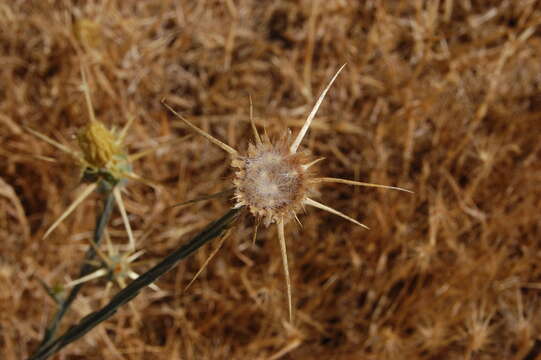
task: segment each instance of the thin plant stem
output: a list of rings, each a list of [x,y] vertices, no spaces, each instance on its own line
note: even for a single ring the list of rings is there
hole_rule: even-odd
[[[156,265],[133,281],[123,289],[118,292],[103,308],[86,316],[77,324],[69,328],[65,333],[38,350],[29,360],[44,360],[56,353],[69,344],[80,338],[95,327],[115,314],[119,307],[129,302],[137,296],[141,290],[154,282],[160,277],[172,269],[182,260],[213,239],[223,236],[227,230],[237,218],[242,208],[233,208],[219,219],[211,223],[203,230],[188,242],[173,252]]]
[[[64,301],[60,302],[60,306],[51,322],[45,331],[43,339],[39,346],[38,351],[47,345],[53,338],[58,328],[63,317],[67,312],[79,293],[84,284],[82,283],[73,287],[68,296]],[[114,199],[112,192],[108,192],[104,200],[104,207],[97,219],[92,241],[93,241],[94,245],[98,245],[101,239],[112,212],[114,205]],[[88,275],[94,270],[94,266],[90,264],[96,255],[95,246],[90,245],[86,252],[84,262],[80,269],[79,278]]]

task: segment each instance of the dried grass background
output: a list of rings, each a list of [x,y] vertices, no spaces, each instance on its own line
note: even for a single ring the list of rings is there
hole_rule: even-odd
[[[209,266],[188,290],[183,289],[218,243],[207,246],[158,282],[162,292],[144,291],[133,303],[141,322],[129,307],[61,352],[55,359],[460,359],[539,359],[541,351],[541,158],[541,5],[536,1],[443,0],[439,1],[256,1],[157,1],[0,1],[0,359],[23,359],[34,351],[56,306],[39,285],[38,277],[50,284],[65,283],[76,276],[100,205],[96,195],[82,206],[44,242],[43,232],[75,197],[79,174],[58,151],[24,131],[26,125],[66,143],[88,119],[81,87],[80,66],[86,63],[97,117],[108,125],[120,127],[133,115],[137,120],[127,139],[132,152],[191,133],[159,105],[162,97],[205,130],[243,150],[250,139],[248,93],[253,99],[257,123],[272,135],[298,129],[324,85],[343,62],[348,64],[326,99],[304,146],[327,160],[319,168],[322,175],[401,186],[414,190],[415,195],[372,189],[354,189],[340,184],[322,187],[320,200],[371,226],[370,232],[314,208],[301,216],[302,228],[292,222],[286,227],[297,317],[294,328],[286,324],[287,304],[276,229],[261,229],[252,247],[253,220],[242,218]],[[144,258],[151,265],[232,206],[225,198],[177,209],[169,205],[228,188],[231,174],[225,154],[198,136],[166,146],[134,164],[136,172],[162,185],[158,190],[131,182],[126,203],[140,247],[147,249]],[[104,281],[88,284],[63,323],[68,325],[103,304]],[[117,211],[110,226],[115,243],[127,240]],[[36,155],[59,159],[58,165],[39,159]]]

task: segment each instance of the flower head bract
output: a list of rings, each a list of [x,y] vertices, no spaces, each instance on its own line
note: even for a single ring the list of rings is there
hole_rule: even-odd
[[[389,189],[411,192],[402,188],[329,177],[316,177],[311,167],[322,159],[311,160],[305,153],[297,151],[310,127],[321,104],[331,86],[345,66],[344,64],[334,75],[319,97],[296,137],[291,141],[288,135],[280,137],[277,142],[272,142],[266,134],[260,136],[257,130],[251,114],[250,118],[254,136],[254,144],[250,144],[246,153],[242,154],[194,125],[175,111],[163,101],[161,102],[190,128],[227,152],[231,157],[231,166],[236,170],[233,179],[235,208],[245,207],[250,213],[267,226],[276,223],[281,251],[286,282],[289,316],[291,321],[293,317],[292,292],[288,264],[287,250],[284,232],[284,224],[291,219],[297,219],[297,213],[307,206],[312,206],[339,216],[367,229],[365,225],[339,211],[312,199],[315,187],[320,183],[339,183],[351,185]]]

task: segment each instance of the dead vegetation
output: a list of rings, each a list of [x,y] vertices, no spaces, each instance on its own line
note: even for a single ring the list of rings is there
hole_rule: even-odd
[[[368,231],[313,208],[304,213],[302,230],[293,221],[286,226],[296,313],[295,325],[289,325],[280,252],[275,228],[261,229],[252,246],[253,222],[248,216],[237,225],[211,263],[187,291],[185,287],[218,243],[207,246],[157,283],[161,291],[146,291],[117,315],[64,350],[57,358],[114,359],[310,359],[316,356],[341,359],[536,359],[541,351],[541,270],[540,264],[541,134],[541,5],[536,1],[333,1],[39,1],[0,3],[0,356],[6,360],[26,358],[35,349],[56,306],[37,282],[39,277],[49,284],[65,284],[75,279],[95,221],[98,195],[85,202],[44,241],[44,232],[75,198],[80,173],[63,154],[24,130],[27,125],[69,146],[89,118],[81,85],[80,65],[86,65],[96,116],[109,127],[122,128],[131,117],[136,119],[125,141],[131,154],[166,142],[151,155],[134,162],[134,172],[161,185],[158,189],[132,182],[123,198],[138,245],[146,251],[141,260],[153,264],[231,206],[233,202],[218,199],[170,209],[174,203],[227,189],[232,178],[227,156],[196,136],[174,143],[190,131],[160,107],[162,97],[198,126],[237,149],[246,149],[251,135],[248,93],[253,99],[257,126],[275,137],[288,127],[297,132],[329,78],[344,63],[349,63],[326,98],[303,144],[316,157],[325,157],[324,175],[399,186],[416,191],[413,195],[328,184],[320,190],[322,200],[370,226]],[[67,326],[103,303],[106,279],[87,284],[65,320]],[[108,230],[114,243],[127,243],[121,216],[116,210]]]

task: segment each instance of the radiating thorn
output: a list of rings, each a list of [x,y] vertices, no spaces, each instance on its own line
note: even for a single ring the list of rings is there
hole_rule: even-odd
[[[357,186],[370,187],[386,189],[397,190],[410,193],[414,193],[414,192],[403,188],[391,186],[377,184],[371,183],[359,182],[351,180],[336,178],[325,177],[323,178],[316,178],[311,181],[317,183],[322,182],[335,183],[339,183]]]
[[[49,228],[45,233],[43,237],[45,240],[49,236],[56,227],[68,216],[74,211],[76,207],[90,195],[97,187],[97,183],[93,183],[84,188],[81,193],[73,202],[62,214]]]
[[[130,163],[131,163],[144,157],[149,155],[163,147],[169,146],[185,141],[190,138],[193,137],[193,134],[190,134],[177,139],[175,139],[169,140],[151,147],[132,154],[128,155],[128,159]]]
[[[253,131],[255,140],[257,145],[261,145],[262,142],[256,127],[253,116],[253,104],[251,95],[249,93],[249,99],[250,107],[249,114],[251,126]]]
[[[133,123],[135,119],[135,117],[134,116],[130,116],[130,117],[125,125],[120,132],[117,140],[119,145],[123,144],[125,140],[127,134]]]
[[[102,301],[102,305],[100,306],[104,306],[104,305],[107,301],[108,297],[109,299],[110,292],[112,288],[113,284],[111,281],[108,281],[106,284],[104,292],[104,295]]]
[[[332,208],[309,198],[306,198],[303,202],[304,202],[304,204],[312,206],[328,212],[341,217],[354,223],[366,229],[369,229],[369,227],[346,215]]]
[[[96,259],[93,259],[89,260],[85,260],[84,263],[91,265],[96,268],[97,268],[103,265],[102,261],[94,260]]]
[[[129,263],[133,262],[145,253],[145,250],[140,250],[127,257],[126,262]]]
[[[135,241],[126,211],[124,205],[120,192],[119,187],[115,186],[113,193],[115,200],[117,204],[127,232],[129,240],[130,250],[131,252],[135,251]]]
[[[305,170],[305,171],[317,163],[325,159],[326,158],[323,157],[319,158],[307,164],[302,165],[303,170]]]
[[[200,197],[187,201],[175,204],[171,206],[170,207],[170,208],[174,207],[183,206],[189,204],[195,203],[201,201],[217,198],[227,196],[233,194],[234,190],[234,188],[230,188],[213,194],[208,195],[204,195]]]
[[[161,290],[160,287],[159,287],[153,283],[152,283],[148,285],[149,288],[155,291],[159,291]]]
[[[88,111],[90,119],[91,122],[95,122],[96,120],[92,102],[90,94],[90,89],[87,80],[86,76],[86,72],[82,64],[81,66],[81,70],[83,85],[83,90]]]
[[[260,220],[258,218],[257,221],[255,225],[254,230],[252,241],[252,246],[255,246],[255,244],[257,236],[258,228],[260,224]]]
[[[25,126],[24,128],[29,132],[38,138],[53,146],[62,151],[70,155],[75,158],[75,159],[80,160],[81,158],[76,152],[64,145],[43,134],[36,131],[30,128]]]
[[[36,159],[44,161],[53,163],[57,163],[58,161],[55,159],[54,158],[40,155],[31,155],[31,157]]]
[[[160,184],[148,179],[144,178],[139,175],[134,173],[135,172],[130,172],[128,173],[124,173],[123,176],[128,179],[136,181],[144,184],[154,189],[159,189],[161,185]]]
[[[129,271],[127,274],[129,278],[133,280],[137,279],[140,275],[133,271]],[[148,287],[155,291],[160,291],[160,288],[156,285],[153,283],[152,283],[148,285]]]
[[[307,118],[303,126],[299,132],[295,140],[290,147],[290,153],[296,153],[296,152],[308,130],[316,114],[328,91],[339,74],[346,65],[347,64],[343,64],[339,69],[332,78],[327,86],[323,91],[319,97]]]
[[[292,215],[298,224],[299,224],[300,228],[304,227],[303,226],[300,220],[295,212],[292,212]]]
[[[292,296],[292,292],[290,276],[288,263],[286,241],[285,243],[284,226],[284,222],[282,217],[277,223],[278,232],[282,258],[283,263],[283,267],[286,281],[287,295],[288,301],[289,319],[292,324],[293,321],[293,311]]]
[[[205,261],[202,266],[197,272],[191,280],[186,286],[183,291],[189,290],[188,289],[198,277],[206,267],[208,264],[216,254],[221,248],[225,240],[229,233],[228,231],[224,236],[221,237],[217,247],[213,250],[209,256]]]
[[[124,278],[118,276],[116,277],[115,278],[115,279],[120,288],[123,289],[125,288],[127,284],[126,283],[124,280]],[[132,303],[130,302],[130,304],[134,304]]]
[[[131,154],[127,156],[129,162],[131,163],[142,158],[151,154],[156,151],[159,147],[166,145],[167,144],[159,144],[159,145]]]
[[[113,246],[109,233],[110,232],[106,229],[105,228],[104,235],[106,242],[107,250],[110,255],[116,255],[116,251],[114,246]],[[91,243],[95,246],[94,242],[92,240]]]
[[[217,139],[212,136],[196,126],[179,114],[166,103],[164,99],[161,100],[162,105],[170,111],[186,125],[199,134],[203,136],[208,140],[221,148],[225,151],[232,155],[237,155],[237,151],[231,147]]]
[[[246,205],[246,204],[240,202],[236,203],[233,207],[233,209],[238,209]]]
[[[93,280],[106,275],[109,271],[107,269],[101,268],[89,274],[78,279],[72,281],[65,285],[66,288],[69,288],[75,286],[79,284]]]
[[[96,243],[91,239],[90,240],[90,244],[93,248],[94,250],[102,261],[104,263],[110,268],[111,268],[113,264],[112,265],[111,257],[115,255],[116,255],[116,251],[113,251],[113,249],[108,249],[109,253],[109,256],[107,256],[101,251]],[[96,266],[100,266],[103,264],[101,263],[97,263],[97,262],[93,264],[89,262],[89,264]],[[110,238],[109,241],[110,243]]]

